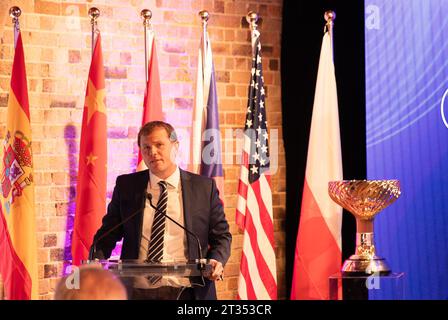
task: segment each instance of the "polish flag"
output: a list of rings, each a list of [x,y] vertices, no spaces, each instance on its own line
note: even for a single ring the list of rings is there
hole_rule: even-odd
[[[329,276],[338,272],[341,265],[341,242],[342,208],[332,201],[328,193],[328,181],[343,180],[337,96],[336,82],[334,69],[331,37],[328,30],[323,37],[316,86],[310,134],[305,178],[299,227],[296,245],[294,269],[291,293],[291,299],[308,300],[324,300],[329,299]]]

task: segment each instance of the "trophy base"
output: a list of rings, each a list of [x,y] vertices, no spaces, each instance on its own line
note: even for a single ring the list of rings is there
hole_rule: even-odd
[[[348,276],[368,275],[372,274],[389,275],[391,272],[391,270],[385,261],[386,259],[375,256],[372,258],[367,258],[357,255],[353,255],[345,261],[342,267],[341,271],[343,275]]]

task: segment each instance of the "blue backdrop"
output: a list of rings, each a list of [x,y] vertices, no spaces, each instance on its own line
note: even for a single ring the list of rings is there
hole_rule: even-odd
[[[375,233],[378,255],[385,257],[393,271],[405,271],[405,299],[448,299],[448,125],[445,120],[448,116],[448,93],[445,102],[443,98],[448,89],[448,0],[365,0],[366,72],[366,113],[367,171],[368,179],[400,179],[403,194],[397,201],[378,215],[375,222]]]

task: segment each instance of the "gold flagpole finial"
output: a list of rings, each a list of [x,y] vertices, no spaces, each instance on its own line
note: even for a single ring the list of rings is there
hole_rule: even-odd
[[[92,24],[95,24],[97,19],[100,15],[100,10],[98,8],[94,7],[93,7],[89,9],[88,14],[91,19]]]
[[[257,26],[257,22],[259,17],[257,13],[253,11],[251,11],[247,14],[246,19],[246,21],[249,23],[250,27],[252,30],[256,30]]]
[[[326,21],[327,22],[325,27],[330,32],[330,36],[332,34],[332,30],[334,21],[336,17],[336,13],[334,11],[330,10],[329,10],[324,13],[324,18]]]
[[[336,13],[334,11],[330,10],[329,10],[325,12],[324,17],[327,22],[330,20],[332,22],[334,21],[336,17]]]
[[[200,13],[198,13],[202,21],[202,23],[207,23],[209,19],[210,16],[208,11],[204,10],[200,11],[198,12]]]
[[[9,14],[12,19],[15,20],[19,18],[21,14],[21,9],[19,7],[15,6],[14,6],[9,9]]]
[[[149,27],[150,21],[152,17],[152,11],[148,9],[143,9],[140,14],[141,18],[142,16],[144,26],[147,27]]]

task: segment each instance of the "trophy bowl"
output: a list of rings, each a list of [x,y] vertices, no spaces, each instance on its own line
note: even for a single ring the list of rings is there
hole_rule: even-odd
[[[375,216],[382,210],[397,200],[401,193],[400,188],[400,182],[397,180],[346,180],[344,181],[335,181],[329,182],[328,188],[331,199],[354,215],[356,219],[357,230],[356,239],[356,250],[355,254],[345,261],[341,270],[344,275],[376,274],[385,275],[389,274],[391,271],[384,258],[378,257],[375,250],[373,229]]]

